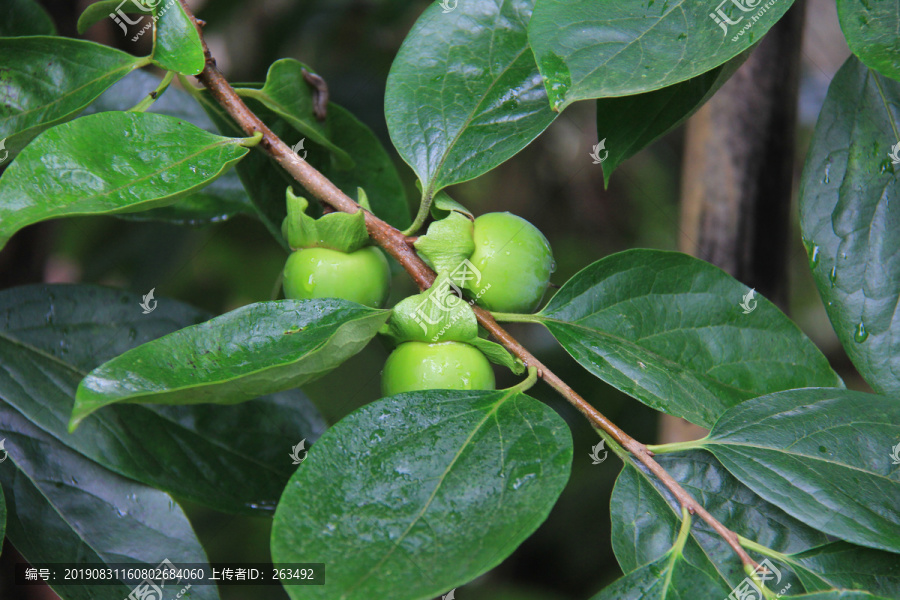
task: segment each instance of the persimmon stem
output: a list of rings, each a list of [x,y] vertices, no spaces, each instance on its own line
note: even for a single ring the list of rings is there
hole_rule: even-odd
[[[209,91],[215,100],[250,137],[261,132],[262,138],[256,148],[265,152],[317,199],[343,212],[353,213],[364,209],[306,161],[302,159],[247,107],[217,67],[203,36],[203,31],[185,0],[179,0],[186,14],[194,23],[200,37],[206,59],[205,69],[196,77]],[[653,458],[646,446],[628,435],[589,403],[535,357],[497,323],[490,312],[476,305],[473,309],[480,324],[515,356],[522,360],[527,367],[535,367],[538,375],[584,415],[594,427],[601,429],[647,467],[676,497],[684,510],[697,515],[721,535],[739,557],[745,567],[756,568],[756,564],[740,544],[736,533],[728,529],[711,515],[666,471]],[[366,227],[372,239],[404,267],[420,289],[425,290],[433,284],[436,276],[408,243],[404,234],[370,212],[365,210]]]

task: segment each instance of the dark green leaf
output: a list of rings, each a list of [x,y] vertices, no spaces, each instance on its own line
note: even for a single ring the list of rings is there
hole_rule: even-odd
[[[322,146],[334,154],[341,169],[353,168],[354,162],[347,152],[330,141],[331,136],[328,130],[331,123],[327,120],[323,123],[318,121],[314,113],[313,90],[303,77],[302,71],[305,67],[309,73],[314,73],[312,69],[294,59],[286,58],[274,62],[269,68],[265,84],[261,89],[247,88],[237,88],[237,92],[243,96],[254,98],[289,123],[302,134],[309,137],[309,140]]]
[[[869,548],[865,548],[840,541],[828,544],[788,557],[792,568],[796,571],[808,591],[838,588],[862,590],[889,598],[900,598],[900,561],[895,554]]]
[[[178,224],[199,225],[226,220],[237,214],[246,214],[256,217],[257,213],[235,170],[229,170],[203,189],[179,199],[173,205],[117,216],[131,220],[161,220]],[[135,71],[111,87],[86,109],[83,114],[92,114],[98,112],[127,110],[137,104],[159,85],[161,79],[145,71]],[[152,105],[147,111],[182,119],[212,133],[220,133],[206,113],[188,93],[178,88],[170,87]]]
[[[602,152],[604,181],[607,187],[613,170],[623,162],[684,122],[701,107],[731,76],[746,59],[749,54],[745,52],[717,68],[680,83],[654,91],[633,96],[605,98],[596,100],[596,120],[599,140],[606,140],[605,146],[608,156],[604,159]]]
[[[350,113],[332,102],[328,107],[328,128],[332,136],[332,142],[341,147],[353,149],[355,166],[352,170],[342,170],[333,165],[330,152],[312,142],[306,146],[306,160],[315,167],[352,198],[356,199],[358,187],[364,187],[374,214],[396,227],[406,227],[410,222],[409,209],[404,188],[392,160],[373,132]],[[261,152],[253,152],[235,168],[255,206],[273,235],[282,243],[281,225],[285,215],[285,187],[293,185],[296,193],[303,195],[298,183],[288,176],[282,167]],[[249,97],[246,104],[281,138],[290,142],[296,134],[292,125]],[[222,131],[242,135],[241,131],[207,94],[202,94],[199,101],[210,117]]]
[[[880,596],[876,596],[865,592],[841,590],[832,590],[834,591],[821,592],[791,596],[799,600],[888,600]]]
[[[638,249],[611,255],[583,269],[564,285],[537,317],[577,361],[594,375],[652,407],[709,428],[726,409],[750,398],[775,391],[810,386],[843,386],[817,347],[782,313],[764,298],[750,299],[747,305],[755,307],[746,315],[740,305],[749,289],[713,265],[680,253]]]
[[[33,0],[5,0],[0,5],[0,37],[43,35],[56,35],[56,29],[51,18],[41,6]]]
[[[238,165],[235,169],[260,218],[273,237],[287,250],[288,246],[282,234],[282,224],[286,214],[285,191],[288,186],[293,186],[295,193],[302,195],[299,184],[290,177],[283,168],[261,151],[250,152]],[[209,117],[225,135],[243,135],[242,131],[225,111],[205,91],[197,94],[196,98]],[[290,125],[260,104],[247,98],[246,103],[251,110],[264,121],[273,132],[283,140],[290,140],[295,133]]]
[[[78,388],[70,429],[95,410],[115,402],[147,402],[157,404],[238,403],[266,394],[297,387],[326,373],[363,348],[374,336],[390,315],[390,311],[372,309],[338,299],[267,301],[248,305],[199,325],[191,326],[131,350],[97,368],[87,375]]]
[[[372,403],[347,416],[323,435],[291,480],[277,508],[272,533],[272,557],[275,562],[323,561],[329,566],[325,586],[286,586],[291,598],[427,600],[467,582],[503,561],[546,517],[568,480],[573,445],[567,425],[551,408],[523,394],[507,391],[434,391],[403,394]]]
[[[210,183],[247,153],[241,139],[227,138],[211,134],[178,119],[150,113],[108,112],[86,116],[46,131],[30,144],[0,178],[0,196],[5,200],[0,206],[0,248],[13,233],[27,225],[55,217],[137,211],[171,203],[178,198]]]
[[[673,550],[654,562],[644,565],[622,577],[593,596],[590,600],[695,600],[699,597],[711,599],[722,599],[727,597],[730,590],[703,570],[689,561],[686,556]]]
[[[638,0],[538,0],[527,34],[552,104],[558,111],[578,100],[637,94],[663,88],[695,77],[725,63],[747,49],[762,37],[792,5],[792,0],[726,0],[707,2],[684,0],[661,2]],[[729,26],[723,17],[737,24]]]
[[[207,318],[205,314],[173,300],[161,298],[153,312],[145,315],[138,305],[142,296],[88,285],[35,285],[0,291],[0,322],[7,324],[0,335],[0,397],[56,439],[115,472],[169,492],[229,512],[251,512],[259,508],[272,510],[294,468],[286,453],[303,438],[313,442],[324,428],[324,423],[310,402],[297,391],[260,399],[230,408],[206,405],[178,407],[115,406],[97,414],[72,435],[66,431],[78,383],[89,370],[135,346]]]
[[[0,465],[0,476],[8,508],[7,534],[14,547],[30,562],[58,563],[67,562],[96,566],[111,563],[133,562],[138,566],[156,567],[166,558],[176,565],[187,563],[207,563],[205,553],[180,507],[166,494],[116,475],[78,454],[35,426],[4,402],[0,402],[0,437],[5,437],[10,459]],[[132,591],[124,585],[70,585],[60,587],[50,584],[65,600],[122,600]],[[192,597],[205,600],[218,600],[216,586],[194,586],[191,591]]]
[[[828,541],[827,536],[801,523],[758,496],[738,481],[707,452],[691,451],[676,456],[660,455],[657,460],[663,468],[716,518],[728,528],[762,546],[783,554],[807,550]],[[669,550],[681,524],[680,505],[662,484],[640,464],[630,460],[617,479],[611,500],[612,532],[613,548],[620,565],[626,573],[664,556]],[[695,519],[683,552],[689,561],[728,588],[738,584],[745,576],[740,562],[728,544],[702,520]],[[790,575],[788,580],[796,586],[797,580]]]
[[[494,168],[524,148],[552,122],[556,115],[550,110],[526,35],[526,27],[532,11],[533,0],[467,0],[448,13],[443,12],[439,3],[432,3],[417,21],[398,52],[389,74],[385,96],[385,112],[390,135],[399,153],[418,175],[427,198],[446,186],[472,179]]]
[[[815,130],[801,182],[800,203],[801,228],[816,283],[833,326],[852,362],[873,389],[882,393],[900,393],[900,322],[896,309],[900,296],[900,193],[899,165],[891,165],[891,147],[900,162],[900,84],[868,69],[851,56],[832,81]]]
[[[19,153],[37,134],[53,125],[71,119],[112,84],[146,63],[147,59],[134,57],[118,50],[88,41],[65,38],[39,36],[19,38],[0,38],[0,139],[6,139],[6,148],[12,157]]]
[[[895,1],[837,0],[837,8],[840,25],[849,47],[858,58],[869,67],[888,77],[900,80],[900,11],[900,5]]]
[[[164,69],[188,75],[198,75],[205,67],[205,55],[198,31],[186,13],[179,0],[158,0],[153,10],[153,18],[155,22],[154,35],[153,62]]]
[[[352,150],[355,166],[348,170],[338,168],[322,156],[309,156],[308,161],[319,169],[346,194],[358,201],[357,188],[362,187],[366,192],[373,213],[395,227],[405,229],[411,222],[406,192],[393,161],[376,135],[350,112],[332,102],[328,107],[328,120],[332,142],[340,147]]]
[[[842,539],[866,546],[900,553],[900,467],[891,464],[891,448],[900,438],[900,403],[895,399],[858,392],[830,388],[786,391],[749,400],[731,409],[722,416],[702,445],[713,453],[731,473],[765,499],[806,524]]]
[[[89,5],[82,13],[77,22],[77,30],[79,34],[83,34],[93,25],[106,18],[112,19],[114,14],[118,21],[112,21],[121,28],[124,36],[128,34],[127,23],[116,13],[133,14],[143,14],[149,18],[152,8],[139,6],[140,0],[123,1],[119,0],[99,0]]]

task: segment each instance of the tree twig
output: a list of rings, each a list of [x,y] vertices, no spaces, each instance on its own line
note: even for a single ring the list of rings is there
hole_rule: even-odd
[[[475,305],[473,308],[479,323],[511,352],[526,364],[537,368],[538,375],[584,415],[592,425],[605,431],[657,476],[678,500],[682,507],[692,514],[697,514],[722,536],[740,558],[743,564],[756,568],[756,564],[742,547],[736,533],[728,529],[711,515],[666,471],[652,458],[652,454],[645,445],[632,438],[602,414],[543,364],[497,323],[487,310]],[[194,22],[201,39],[206,59],[205,69],[196,77],[210,92],[213,97],[248,135],[261,131],[263,140],[257,146],[275,160],[311,194],[321,201],[343,212],[354,213],[362,208],[321,173],[296,154],[247,107],[218,69],[203,36],[202,30],[185,0],[179,0],[189,18]],[[372,239],[402,265],[422,290],[432,286],[436,275],[420,258],[402,233],[367,210],[365,216],[367,229]]]

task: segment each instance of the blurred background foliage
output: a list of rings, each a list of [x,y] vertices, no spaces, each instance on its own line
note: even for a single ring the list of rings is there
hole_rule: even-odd
[[[597,139],[593,102],[582,102],[566,110],[538,140],[494,172],[447,190],[475,213],[510,210],[536,224],[551,241],[558,267],[553,280],[559,285],[580,269],[607,254],[635,247],[677,249],[683,127],[621,165],[605,191],[601,168],[587,156]],[[176,298],[219,314],[279,294],[278,277],[287,255],[259,222],[241,215],[232,220],[197,228],[103,217],[70,219],[31,227],[42,251],[41,276],[45,281],[96,283],[143,293],[155,287],[157,299]],[[354,112],[391,149],[384,118],[384,85],[395,53],[426,3],[422,0],[199,0],[189,2],[206,24],[207,39],[220,67],[232,82],[263,81],[269,63],[288,56],[313,66],[328,82],[332,100]],[[615,458],[594,466],[587,454],[598,439],[580,415],[540,384],[530,392],[555,408],[573,427],[576,452],[570,484],[544,525],[498,568],[457,591],[460,600],[559,600],[587,598],[620,574],[610,544],[609,496],[620,466]],[[811,0],[807,3],[795,177],[799,177],[808,140],[830,79],[848,54],[839,30],[833,0]],[[510,326],[520,340],[600,410],[639,440],[652,443],[657,437],[658,414],[586,374],[540,327]],[[792,250],[784,259],[790,266],[790,315],[821,348],[851,388],[865,389],[839,346],[814,287],[793,210]],[[379,373],[388,349],[377,339],[359,356],[306,390],[331,422],[379,396]],[[268,561],[268,520],[230,516],[188,505],[197,530],[213,561]],[[88,1],[43,0],[62,34],[77,37],[73,24]],[[139,55],[150,50],[130,43],[107,18],[83,36]],[[223,600],[288,598],[279,587],[221,587]],[[412,282],[395,266],[393,302],[414,292]],[[410,199],[417,197],[413,172],[394,155]],[[0,271],[21,267],[0,255]],[[513,383],[508,373],[499,375],[498,387]],[[347,477],[353,477],[353,465],[347,465]]]

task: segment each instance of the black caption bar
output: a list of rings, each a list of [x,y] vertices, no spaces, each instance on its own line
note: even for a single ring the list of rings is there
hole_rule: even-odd
[[[124,585],[128,587],[144,586],[149,589],[154,585],[156,590],[174,589],[190,585],[324,585],[325,563],[185,563],[175,564],[166,559],[156,566],[138,563],[99,563],[95,564],[75,563],[16,563],[15,568],[15,584],[22,586],[48,584],[56,586],[75,585]]]

